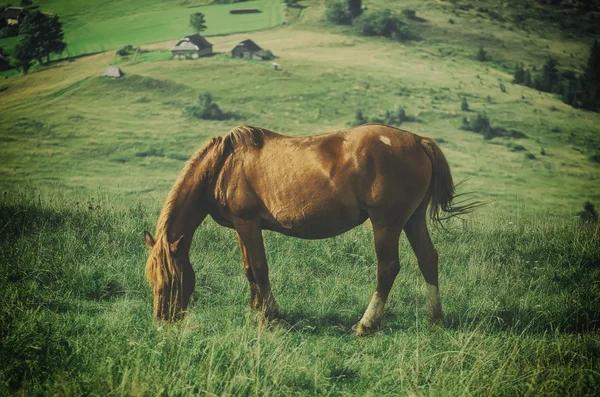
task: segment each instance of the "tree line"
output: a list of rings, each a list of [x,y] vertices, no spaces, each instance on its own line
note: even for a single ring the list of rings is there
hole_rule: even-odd
[[[521,63],[516,64],[515,69],[513,83],[524,85],[543,92],[554,93],[560,95],[563,102],[576,108],[581,108],[597,112],[600,112],[600,45],[596,39],[591,47],[587,63],[582,74],[578,76],[570,70],[559,72],[558,68],[559,64],[555,58],[550,58],[546,61],[541,70],[537,75],[532,75],[532,71],[528,69]]]

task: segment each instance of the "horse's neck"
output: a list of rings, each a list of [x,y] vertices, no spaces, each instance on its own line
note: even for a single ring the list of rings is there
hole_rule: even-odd
[[[181,236],[185,236],[185,247],[189,250],[189,245],[196,230],[207,215],[205,200],[202,196],[202,191],[206,189],[209,181],[206,180],[205,173],[199,166],[194,169],[190,169],[186,175],[183,174],[180,182],[169,198],[169,208],[165,216],[168,220],[165,224],[165,232],[170,243],[177,241]]]
[[[199,197],[195,194],[185,198],[187,201],[179,203],[180,202],[175,202],[172,215],[172,220],[168,226],[166,231],[167,235],[167,241],[172,242],[176,241],[182,236],[184,236],[184,244],[187,252],[193,236],[198,227],[205,218],[207,214],[202,208]]]

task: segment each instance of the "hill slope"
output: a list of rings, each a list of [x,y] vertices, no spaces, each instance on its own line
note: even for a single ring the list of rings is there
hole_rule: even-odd
[[[403,123],[402,128],[439,139],[451,163],[456,180],[469,177],[470,189],[508,209],[522,204],[536,210],[565,207],[576,209],[587,199],[599,201],[598,166],[586,158],[599,148],[600,115],[567,107],[552,95],[509,83],[513,79],[501,66],[517,60],[522,52],[533,54],[529,47],[544,48],[544,40],[530,33],[531,39],[513,55],[504,49],[505,61],[481,63],[473,58],[478,46],[472,38],[499,36],[485,48],[494,56],[506,44],[516,46],[514,33],[491,22],[481,26],[465,23],[449,24],[446,19],[450,12],[434,4],[417,9],[427,22],[412,24],[423,40],[404,44],[385,39],[358,37],[348,28],[332,28],[322,22],[323,7],[317,2],[307,2],[298,22],[288,27],[255,33],[211,38],[219,55],[195,61],[171,61],[166,50],[173,42],[145,46],[152,51],[131,61],[106,53],[61,63],[31,75],[14,77],[0,83],[3,141],[0,155],[7,159],[2,167],[2,186],[14,188],[26,181],[34,186],[94,190],[100,187],[115,193],[133,194],[143,191],[157,191],[155,198],[163,195],[182,166],[181,159],[191,154],[210,136],[221,135],[237,124],[248,123],[291,134],[313,134],[347,126],[359,108],[366,116],[379,117],[400,105],[419,122]],[[236,119],[220,122],[193,120],[182,111],[202,91],[210,91],[222,108],[238,114]],[[462,118],[474,118],[477,112],[486,112],[493,126],[522,132],[527,138],[484,141],[480,135],[460,130]],[[236,43],[249,37],[276,54],[284,71],[273,72],[268,63],[231,59],[227,54]],[[118,64],[128,76],[114,82],[99,77],[107,64]],[[578,59],[586,59],[584,41],[573,47]],[[467,98],[471,112],[460,111],[461,98]]]

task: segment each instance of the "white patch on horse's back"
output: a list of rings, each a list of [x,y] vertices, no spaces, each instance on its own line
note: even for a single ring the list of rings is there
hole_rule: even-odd
[[[391,146],[391,142],[390,138],[386,137],[382,135],[379,138],[383,143],[389,146]]]

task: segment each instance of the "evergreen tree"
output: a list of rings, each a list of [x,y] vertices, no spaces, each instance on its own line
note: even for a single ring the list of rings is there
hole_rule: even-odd
[[[583,107],[587,109],[597,111],[600,106],[600,45],[596,39],[590,49],[590,54],[582,78],[582,85],[584,89]]]
[[[559,81],[559,76],[557,68],[558,62],[556,59],[551,57],[547,60],[542,69],[542,73],[539,80],[539,90],[542,91],[551,93],[557,91],[557,85]]]
[[[198,12],[190,15],[190,26],[194,28],[197,33],[199,33],[205,30],[207,26],[206,25],[205,17],[203,13]]]
[[[525,72],[524,67],[522,63],[517,63],[515,67],[514,78],[513,83],[519,84],[523,84],[525,80]]]
[[[489,60],[489,58],[488,54],[485,50],[483,46],[480,46],[478,51],[476,55],[476,59],[481,62],[485,62]]]
[[[533,85],[531,74],[532,73],[528,70],[526,70],[524,76],[524,85],[528,87],[532,87]]]

